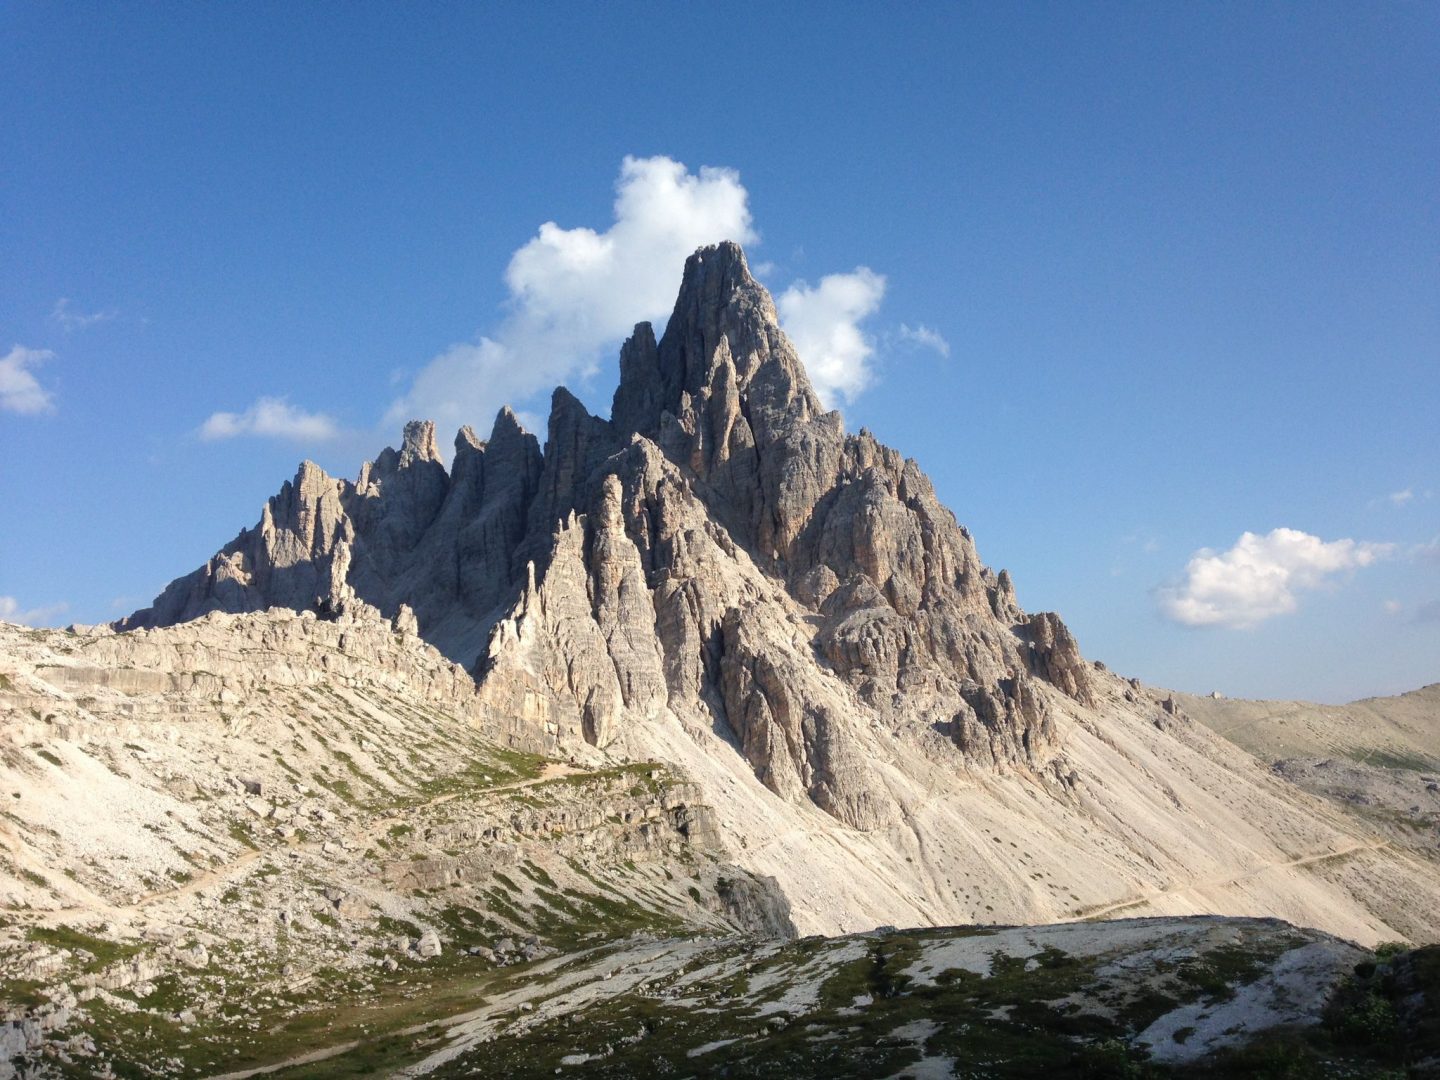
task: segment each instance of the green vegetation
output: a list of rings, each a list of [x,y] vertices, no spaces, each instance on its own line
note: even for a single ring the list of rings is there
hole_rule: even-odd
[[[1376,749],[1367,751],[1355,750],[1348,752],[1346,756],[1358,763],[1386,769],[1411,771],[1425,773],[1440,770],[1440,762],[1421,754],[1411,751],[1403,750]]]
[[[923,943],[939,934],[897,933],[866,941],[864,957],[829,965],[827,953],[852,944],[807,938],[746,969],[749,975],[688,987],[687,995],[703,999],[704,1008],[673,1002],[660,988],[618,996],[566,1022],[543,1025],[464,1056],[439,1070],[437,1076],[498,1075],[533,1077],[553,1075],[566,1055],[595,1054],[584,1066],[586,1076],[864,1077],[902,1075],[924,1055],[951,1057],[962,1063],[984,1063],[984,1076],[1149,1076],[1118,1023],[1074,1015],[1054,1003],[1093,979],[1093,967],[1051,949],[1032,958],[998,957],[990,978],[954,971],[934,986],[916,986],[905,970],[919,958]],[[813,973],[820,979],[815,1005],[798,1018],[765,1009],[742,996],[758,976],[782,975],[769,999],[807,984]],[[688,1052],[724,1041],[726,1045],[692,1058]]]
[[[230,837],[242,845],[252,850],[260,850],[252,838],[248,825],[242,821],[232,819],[229,823],[227,831]]]
[[[527,860],[518,867],[525,875],[538,884],[553,890],[557,887],[555,882],[546,871],[542,868]]]
[[[496,746],[479,745],[469,748],[469,756],[464,766],[457,771],[426,779],[419,784],[417,795],[411,802],[431,801],[442,796],[478,793],[497,787],[538,778],[548,761],[543,755]]]
[[[1264,973],[1279,954],[1301,940],[1273,935],[1155,967],[1159,979],[1106,976],[1108,958],[1079,958],[1052,947],[1027,955],[994,954],[987,976],[956,967],[921,981],[912,971],[930,946],[960,936],[993,934],[990,928],[898,932],[857,939],[810,938],[754,953],[745,941],[717,942],[687,965],[701,980],[678,985],[687,967],[601,998],[562,1018],[519,1026],[443,1065],[433,1076],[596,1077],[902,1077],[924,1057],[955,1060],[959,1071],[997,1077],[1134,1078],[1397,1076],[1440,1046],[1440,947],[1394,952],[1362,966],[1334,1001],[1323,1029],[1275,1033],[1183,1068],[1155,1067],[1133,1043],[1135,1034],[1181,1003],[1222,1000]],[[186,977],[204,983],[204,995],[172,975],[157,980],[132,1013],[97,1000],[89,1030],[114,1054],[118,1076],[145,1076],[143,1063],[178,1057],[185,1077],[266,1065],[319,1048],[358,1044],[332,1057],[278,1073],[282,1077],[342,1077],[398,1070],[447,1044],[442,1023],[523,986],[543,1000],[549,983],[583,967],[598,976],[610,946],[595,946],[594,933],[613,941],[630,927],[673,933],[680,928],[629,901],[577,889],[541,889],[522,913],[545,942],[570,950],[571,960],[496,968],[464,951],[516,932],[496,912],[456,904],[435,915],[447,951],[425,963],[406,958],[393,974],[318,969],[293,988],[277,971],[284,957],[245,954],[245,966],[263,968],[255,979],[227,986],[222,975],[242,958],[222,946],[210,971]],[[90,954],[90,970],[135,951],[62,927],[31,931],[32,938]],[[422,926],[382,915],[375,924],[382,934],[418,938]],[[217,1002],[209,1017],[189,1014],[198,995]],[[592,1055],[580,1070],[560,1063],[568,1055]],[[11,985],[5,1000],[20,1002],[27,988]],[[1196,1032],[1183,1027],[1172,1038],[1183,1046]]]
[[[82,963],[80,970],[87,972],[95,972],[116,962],[130,958],[140,951],[140,946],[106,939],[63,925],[52,927],[33,926],[27,929],[26,936],[28,940],[45,944],[55,948],[88,953],[91,958]]]

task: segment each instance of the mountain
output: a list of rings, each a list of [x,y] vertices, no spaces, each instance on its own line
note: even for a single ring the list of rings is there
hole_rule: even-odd
[[[520,747],[556,753],[583,743],[625,758],[669,760],[701,783],[757,872],[778,879],[804,931],[841,932],[879,923],[1055,920],[1105,910],[1278,914],[1363,940],[1434,934],[1434,913],[1417,900],[1417,873],[1432,892],[1440,880],[1398,858],[1335,811],[1280,782],[1185,717],[1172,700],[1086,661],[1058,615],[1020,611],[1009,576],[983,566],[970,535],[940,503],[920,467],[824,410],[739,246],[701,248],[689,259],[662,339],[641,323],[623,347],[610,420],[593,416],[565,389],[555,391],[544,451],[505,409],[485,442],[462,429],[447,471],[428,422],[409,423],[401,450],[388,449],[349,483],[306,463],[265,507],[260,521],[118,628],[173,626],[215,611],[248,612],[284,607],[332,618],[381,616],[402,622],[475,675],[487,726]]]
[[[990,763],[1036,759],[1054,740],[1049,710],[1033,683],[1041,678],[1084,703],[1090,678],[1069,633],[1055,615],[1023,616],[1007,578],[982,567],[969,534],[940,506],[920,469],[823,410],[763,288],[751,277],[739,247],[725,243],[690,258],[674,312],[658,346],[649,324],[640,324],[621,351],[621,376],[609,422],[592,416],[565,389],[555,391],[544,452],[504,409],[486,442],[462,429],[449,473],[440,460],[431,423],[411,422],[399,453],[388,448],[350,484],[306,463],[265,509],[260,522],[119,626],[124,629],[181,623],[214,610],[240,612],[278,607],[336,613],[357,598],[392,618],[408,605],[424,638],[492,684],[505,683],[527,631],[542,629],[541,681],[534,689],[553,707],[550,735],[606,745],[628,721],[668,707],[708,709],[731,728],[769,787],[783,794],[805,794],[851,826],[878,825],[888,812],[839,728],[852,695],[880,719],[917,718],[941,731],[970,759]],[[814,627],[801,646],[781,629],[799,617]]]
[[[864,1075],[912,1068],[940,1076],[973,1059],[1011,1075],[1200,1075],[1299,1037],[1314,1069],[1436,1060],[1437,952],[1372,946],[1440,939],[1440,863],[1323,791],[1314,794],[1193,718],[1211,708],[1088,662],[1058,615],[1021,611],[1008,574],[990,570],[918,466],[823,409],[739,247],[725,243],[693,254],[662,338],[642,323],[625,344],[609,419],[556,390],[544,447],[503,409],[486,441],[463,428],[447,467],[430,424],[416,421],[351,483],[306,462],[239,537],[116,626],[36,631],[0,623],[0,1076],[241,1076],[285,1065],[296,1075],[538,1073],[648,1074],[650,1067],[739,1075]]]

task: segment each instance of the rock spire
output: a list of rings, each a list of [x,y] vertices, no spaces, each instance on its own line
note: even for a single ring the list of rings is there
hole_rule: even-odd
[[[415,620],[420,634],[474,673],[487,706],[530,725],[543,740],[605,743],[667,711],[686,722],[719,724],[767,787],[788,798],[811,801],[848,824],[869,829],[891,821],[893,808],[866,750],[872,728],[944,741],[960,766],[1047,768],[1053,752],[1054,709],[1090,701],[1087,671],[1073,637],[1056,615],[1022,613],[1009,580],[982,565],[970,535],[940,503],[920,467],[822,408],[766,290],[751,276],[740,246],[724,242],[692,254],[663,337],[641,322],[623,346],[610,419],[597,417],[563,387],[553,395],[544,450],[506,408],[485,440],[462,428],[447,472],[430,422],[408,423],[400,451],[387,448],[350,483],[307,463],[264,508],[260,521],[118,628],[168,625],[218,610],[237,612],[280,606],[335,616],[349,604]]]

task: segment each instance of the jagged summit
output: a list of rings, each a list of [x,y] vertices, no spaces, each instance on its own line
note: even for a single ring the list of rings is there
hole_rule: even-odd
[[[751,276],[742,248],[731,241],[697,251],[687,260],[679,293],[663,339],[657,345],[650,324],[640,323],[621,351],[621,380],[612,404],[612,420],[619,435],[656,434],[666,413],[679,417],[686,407],[685,395],[692,401],[722,397],[729,386],[767,419],[786,414],[802,421],[824,413],[800,361],[779,327],[778,315],[768,292]]]
[[[603,746],[626,728],[664,712],[722,725],[769,788],[790,798],[808,798],[844,821],[869,828],[893,813],[858,732],[869,724],[902,725],[924,739],[943,738],[961,760],[1051,768],[1054,700],[1088,701],[1090,679],[1073,638],[1056,616],[1022,614],[1008,580],[982,566],[970,536],[941,505],[919,467],[863,432],[847,435],[838,413],[824,411],[764,289],[750,274],[740,246],[724,242],[691,255],[663,338],[642,322],[620,350],[620,379],[609,420],[594,416],[564,387],[554,391],[544,451],[508,408],[500,410],[488,440],[462,428],[449,471],[439,456],[433,423],[411,421],[399,450],[387,448],[350,483],[308,464],[265,507],[260,522],[118,626],[123,629],[174,624],[217,610],[239,612],[281,606],[333,616],[368,612],[417,619],[420,634],[474,673],[492,707],[529,717],[541,742],[579,738]]]

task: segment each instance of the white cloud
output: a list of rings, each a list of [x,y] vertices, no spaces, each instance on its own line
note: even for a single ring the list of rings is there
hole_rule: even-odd
[[[16,344],[5,357],[0,358],[0,409],[23,414],[34,414],[54,412],[54,394],[42,386],[29,369],[54,358],[53,352],[26,348]]]
[[[339,427],[332,418],[324,414],[306,412],[289,404],[282,398],[262,397],[243,413],[215,412],[197,430],[200,438],[209,442],[242,436],[251,436],[313,442],[334,439],[339,433]]]
[[[671,311],[683,261],[699,246],[728,239],[745,244],[757,240],[748,206],[748,194],[733,169],[702,167],[696,174],[667,157],[625,158],[617,181],[613,223],[604,233],[583,227],[567,229],[548,221],[512,257],[504,277],[510,292],[509,313],[493,334],[453,346],[431,360],[386,414],[387,427],[418,416],[436,420],[443,431],[467,422],[486,423],[503,404],[520,402],[573,376],[591,373],[604,350],[616,347],[640,320],[660,321]]]
[[[1245,531],[1233,548],[1221,553],[1202,548],[1187,563],[1185,581],[1158,591],[1161,612],[1174,621],[1191,626],[1249,627],[1271,617],[1293,611],[1297,605],[1296,591],[1319,588],[1335,575],[1369,565],[1393,550],[1393,545],[1343,539],[1327,542],[1296,529],[1278,528],[1263,536]]]
[[[115,308],[91,313],[76,312],[70,308],[70,298],[61,298],[56,303],[51,314],[51,320],[59,323],[66,332],[85,329],[93,325],[111,320],[117,317],[119,313]]]
[[[895,335],[898,342],[921,348],[928,348],[947,359],[950,355],[950,346],[947,340],[937,331],[922,324],[912,328],[906,324],[902,323]]]
[[[68,610],[68,603],[62,602],[34,609],[22,610],[18,600],[11,596],[0,596],[0,621],[29,625],[47,625],[57,616]]]
[[[1412,489],[1408,488],[1392,493],[1387,496],[1388,501],[1393,505],[1397,507],[1401,507],[1413,500],[1415,496]]]
[[[1426,543],[1417,545],[1412,549],[1411,553],[1414,558],[1420,561],[1440,564],[1440,535]]]
[[[874,375],[868,363],[874,351],[874,342],[860,330],[859,323],[877,310],[885,293],[886,279],[863,265],[850,273],[826,275],[815,288],[802,281],[794,283],[776,299],[782,325],[795,347],[816,390],[827,407],[833,407],[839,398],[849,402],[869,385]]]
[[[1387,615],[1396,615],[1402,612],[1404,606],[1400,601],[1393,599],[1389,599],[1383,602],[1383,609]]]

